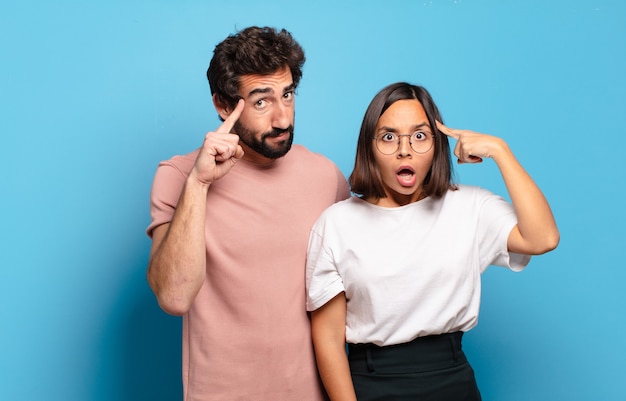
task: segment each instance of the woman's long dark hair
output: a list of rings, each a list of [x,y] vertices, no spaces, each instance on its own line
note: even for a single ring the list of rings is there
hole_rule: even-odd
[[[442,196],[450,189],[456,189],[452,182],[452,166],[448,138],[437,129],[436,121],[443,122],[438,109],[428,91],[423,87],[403,82],[398,82],[383,88],[373,99],[369,105],[364,116],[359,135],[354,168],[349,179],[352,192],[364,198],[373,198],[378,199],[386,197],[379,169],[374,158],[374,144],[373,138],[378,121],[384,112],[397,101],[414,99],[421,103],[426,113],[434,138],[434,155],[432,164],[424,180],[423,195],[438,198]]]

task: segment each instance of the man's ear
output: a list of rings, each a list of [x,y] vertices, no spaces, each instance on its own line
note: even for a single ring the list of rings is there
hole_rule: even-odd
[[[216,94],[212,94],[212,100],[215,108],[221,120],[223,121],[231,114],[232,110],[228,105],[219,100]]]

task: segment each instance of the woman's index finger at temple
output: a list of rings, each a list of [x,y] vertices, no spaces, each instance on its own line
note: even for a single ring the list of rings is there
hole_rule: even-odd
[[[446,126],[442,123],[440,121],[436,121],[437,127],[438,130],[446,135],[455,139],[459,139],[460,135],[457,131]]]

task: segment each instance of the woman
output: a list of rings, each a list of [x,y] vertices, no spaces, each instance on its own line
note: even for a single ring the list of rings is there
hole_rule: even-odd
[[[327,209],[312,228],[307,264],[307,308],[311,313],[313,337],[319,372],[331,400],[481,400],[474,374],[462,351],[461,336],[477,324],[480,298],[480,274],[490,265],[501,265],[517,272],[526,266],[532,256],[555,249],[559,240],[559,233],[549,205],[541,192],[502,139],[466,130],[451,129],[443,125],[439,111],[425,88],[404,83],[395,83],[385,88],[374,97],[365,114],[358,141],[356,159],[350,182],[354,196]],[[479,163],[485,158],[492,158],[500,170],[512,203],[481,188],[452,184],[448,136],[456,140],[454,151],[459,163]]]

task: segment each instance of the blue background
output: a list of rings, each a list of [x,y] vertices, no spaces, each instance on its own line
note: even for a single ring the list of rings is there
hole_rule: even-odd
[[[448,125],[502,136],[544,191],[553,208],[563,239],[555,252],[534,258],[526,271],[517,274],[493,266],[483,276],[483,306],[479,326],[466,336],[466,346],[485,400],[622,400],[626,391],[625,268],[623,258],[626,223],[624,185],[626,65],[626,3],[618,0],[518,1],[324,1],[298,2],[220,1],[40,1],[3,1],[0,7],[0,168],[0,400],[180,400],[180,319],[161,313],[146,283],[145,273],[150,243],[144,232],[149,221],[148,200],[153,175],[158,161],[193,150],[218,123],[204,74],[215,45],[233,31],[253,24],[287,27],[305,48],[308,59],[298,94],[296,140],[333,159],[347,176],[351,172],[358,129],[367,104],[380,88],[403,79],[429,88]],[[480,165],[464,165],[456,169],[457,180],[506,194],[495,164],[490,160]]]

